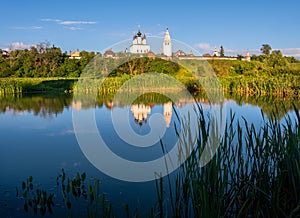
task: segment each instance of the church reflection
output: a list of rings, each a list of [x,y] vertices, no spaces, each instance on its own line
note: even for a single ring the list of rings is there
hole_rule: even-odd
[[[151,114],[151,106],[143,104],[134,104],[132,105],[131,106],[131,111],[134,117],[134,121],[141,126],[147,123],[148,116]],[[167,128],[171,127],[170,126],[172,115],[172,102],[168,102],[163,104],[163,114],[166,125]]]
[[[142,126],[144,122],[145,123],[147,122],[147,118],[150,113],[151,115],[151,110],[150,106],[142,104],[136,104],[131,106],[131,111],[134,116],[134,118],[135,122]]]

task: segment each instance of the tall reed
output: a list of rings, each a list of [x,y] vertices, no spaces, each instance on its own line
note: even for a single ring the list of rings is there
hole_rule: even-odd
[[[295,120],[290,116],[286,116],[283,123],[277,120],[274,113],[273,118],[266,120],[262,114],[264,122],[261,128],[257,129],[245,119],[237,120],[232,112],[226,126],[224,135],[220,142],[220,146],[216,154],[206,166],[199,168],[199,159],[206,143],[214,133],[208,130],[212,123],[205,124],[203,111],[199,113],[200,136],[197,143],[197,147],[187,161],[183,163],[179,171],[174,176],[174,182],[166,183],[165,187],[157,186],[159,202],[164,202],[165,208],[157,207],[158,212],[162,217],[169,213],[176,217],[272,217],[300,216],[300,119],[299,112],[295,107]],[[191,142],[185,141],[185,146],[190,146]],[[170,178],[161,179],[160,183]]]

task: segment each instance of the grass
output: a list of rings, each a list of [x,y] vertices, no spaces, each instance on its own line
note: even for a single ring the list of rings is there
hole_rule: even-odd
[[[209,134],[207,130],[207,126],[202,124],[203,115],[200,116],[199,125],[201,125],[201,132],[197,148],[187,161],[183,164],[175,177],[175,182],[169,183],[167,177],[160,183],[165,182],[167,186],[159,186],[159,193],[158,197],[159,201],[165,202],[165,208],[157,207],[162,217],[166,217],[166,211],[177,217],[295,217],[300,215],[300,118],[298,110],[295,107],[296,120],[292,121],[291,117],[285,117],[285,124],[280,124],[277,119],[265,120],[262,129],[257,129],[246,121],[235,121],[235,116],[231,115],[231,120],[227,123],[225,133],[220,143],[219,149],[214,157],[205,167],[199,168],[199,159],[205,144],[209,138]],[[166,196],[162,200],[160,196]]]
[[[76,83],[77,79],[73,78],[22,78],[0,78],[0,96],[26,93],[43,92],[68,92],[73,90]]]
[[[136,91],[141,89],[141,85],[149,89],[156,88],[174,90],[179,88],[166,78],[161,81],[149,80],[147,73],[135,80],[134,77],[125,74],[121,76],[107,77],[104,81],[84,78],[79,78],[80,83],[76,86],[78,79],[74,78],[69,79],[65,78],[0,78],[0,95],[11,95],[21,93],[46,92],[75,92],[73,91],[89,93],[90,92],[102,94],[109,93],[116,93],[117,91],[128,92]],[[260,75],[238,75],[217,75],[221,85],[220,87],[227,93],[232,93],[263,96],[270,95],[284,97],[289,97],[293,96],[300,97],[300,80],[299,75],[284,74],[280,75],[268,75],[264,74]],[[210,87],[204,77],[201,77],[199,81],[190,74],[185,74],[181,73],[177,75],[172,75],[175,79],[183,84],[190,91],[200,90],[204,87]],[[123,84],[130,80],[130,85]]]

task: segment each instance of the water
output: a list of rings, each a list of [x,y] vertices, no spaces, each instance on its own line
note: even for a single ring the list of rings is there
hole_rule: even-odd
[[[144,182],[140,183],[120,181],[101,172],[90,162],[84,154],[76,139],[72,119],[72,111],[95,110],[97,126],[105,142],[110,145],[110,149],[117,155],[132,161],[148,161],[164,156],[159,142],[153,146],[142,148],[131,146],[118,137],[114,129],[111,119],[111,111],[122,110],[127,111],[131,127],[135,133],[144,136],[150,132],[149,120],[153,114],[161,114],[161,124],[165,125],[166,131],[162,139],[166,146],[167,151],[171,150],[177,140],[175,126],[180,130],[180,123],[175,115],[179,109],[172,106],[172,102],[164,97],[152,95],[132,105],[118,105],[111,102],[112,96],[101,96],[94,105],[84,105],[84,103],[73,101],[72,95],[65,95],[36,95],[2,98],[0,102],[0,136],[1,140],[0,149],[0,214],[5,217],[30,216],[23,211],[23,201],[16,198],[16,186],[20,186],[23,181],[30,176],[33,176],[35,182],[48,191],[55,192],[56,179],[62,168],[66,170],[68,176],[72,177],[78,172],[86,172],[91,183],[95,177],[100,180],[101,191],[106,193],[107,199],[114,205],[114,211],[118,214],[125,215],[122,204],[127,203],[133,214],[135,208],[139,208],[140,214],[149,214],[150,208],[156,205],[157,201],[155,182]],[[258,128],[262,125],[261,109],[265,114],[267,119],[270,115],[272,110],[278,109],[275,115],[281,120],[285,114],[293,115],[291,102],[280,99],[244,99],[240,97],[227,96],[227,100],[221,106],[226,109],[227,119],[231,111],[239,118],[243,117]],[[54,215],[64,215],[63,202],[59,199],[54,209]],[[207,116],[209,115],[209,106],[204,100],[200,102],[204,109]],[[190,102],[182,102],[183,107]]]

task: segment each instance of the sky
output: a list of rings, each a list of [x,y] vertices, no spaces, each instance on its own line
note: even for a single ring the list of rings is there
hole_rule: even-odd
[[[300,58],[300,17],[299,12],[300,0],[292,0],[281,1],[273,0],[257,0],[239,1],[235,0],[193,1],[178,1],[174,0],[156,1],[131,0],[125,1],[103,1],[99,0],[95,1],[87,0],[78,1],[58,0],[44,1],[22,0],[1,1],[0,38],[0,48],[25,48],[46,41],[66,51],[74,50],[101,51],[122,40],[131,39],[139,23],[142,31],[147,36],[162,36],[167,26],[172,38],[183,42],[203,53],[212,52],[213,48],[223,46],[227,55],[244,54],[247,50],[251,53],[259,53],[262,44],[270,44],[273,49],[280,49],[286,55],[290,55]]]

